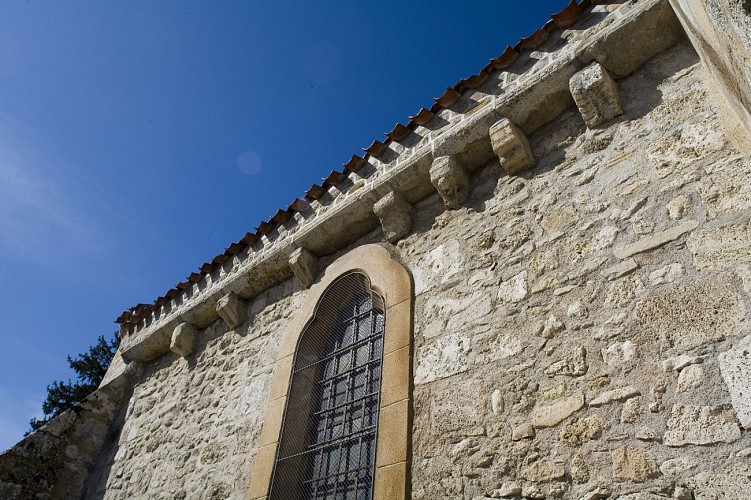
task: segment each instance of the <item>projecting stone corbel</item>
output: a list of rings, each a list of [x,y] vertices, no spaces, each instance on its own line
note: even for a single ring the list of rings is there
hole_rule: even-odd
[[[608,72],[599,63],[595,62],[586,68],[580,71],[570,78],[569,83],[570,90],[576,104],[588,128],[592,129],[616,117],[623,113],[620,100],[617,84]]]
[[[493,150],[500,159],[502,166],[508,174],[518,174],[528,170],[535,166],[535,159],[528,140],[525,134],[512,122],[506,118],[502,118],[490,127],[489,133]]]
[[[216,311],[225,322],[230,330],[235,329],[243,323],[245,318],[245,302],[235,294],[231,292],[218,300],[216,306]]]
[[[183,357],[190,355],[194,351],[197,334],[196,328],[192,325],[188,323],[181,323],[173,331],[170,344],[170,350],[175,353]]]
[[[460,208],[468,198],[469,190],[469,180],[466,172],[463,166],[452,156],[441,156],[434,159],[430,171],[430,178],[432,183],[444,201],[446,208],[454,210]]]
[[[291,253],[289,260],[289,264],[292,271],[295,276],[304,288],[309,288],[316,279],[318,272],[318,259],[315,255],[305,248],[300,247]]]
[[[394,243],[410,233],[412,226],[412,206],[399,194],[392,191],[376,202],[373,208],[374,212],[380,220],[385,238],[389,242]]]

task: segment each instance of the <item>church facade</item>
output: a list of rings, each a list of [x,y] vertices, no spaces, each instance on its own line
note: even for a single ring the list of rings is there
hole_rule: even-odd
[[[533,34],[503,52],[478,73],[447,89],[430,109],[423,109],[345,165],[150,305],[138,305],[120,316],[121,346],[102,385],[79,409],[62,415],[0,456],[0,498],[398,499],[688,499],[751,498],[751,66],[751,5],[739,0],[682,0],[592,1],[572,2]]]

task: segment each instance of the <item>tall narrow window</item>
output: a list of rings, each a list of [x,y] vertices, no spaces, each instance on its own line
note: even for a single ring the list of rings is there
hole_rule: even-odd
[[[357,271],[338,278],[329,286],[319,302],[314,318],[302,333],[295,354],[292,375],[272,481],[270,499],[345,499],[364,500],[372,498],[373,489],[384,339],[384,299],[372,290],[367,276]]]

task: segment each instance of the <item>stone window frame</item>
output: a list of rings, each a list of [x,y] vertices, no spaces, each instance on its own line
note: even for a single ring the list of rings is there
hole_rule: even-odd
[[[257,451],[251,474],[248,500],[266,499],[269,495],[297,345],[302,334],[315,316],[317,307],[324,294],[337,279],[352,272],[360,272],[370,280],[371,289],[383,297],[385,321],[384,330],[382,372],[377,433],[373,500],[405,500],[409,497],[410,479],[412,404],[412,356],[413,344],[412,323],[414,295],[411,276],[406,267],[396,260],[384,245],[370,244],[355,248],[334,261],[311,287],[301,306],[285,330],[274,366],[263,425],[257,444]]]

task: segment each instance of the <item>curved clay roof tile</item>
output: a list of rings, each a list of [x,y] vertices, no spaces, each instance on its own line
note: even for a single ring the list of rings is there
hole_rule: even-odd
[[[391,132],[387,132],[386,136],[393,141],[398,142],[403,139],[411,133],[411,129],[407,126],[400,124],[402,123],[397,123]]]
[[[283,210],[279,209],[275,214],[275,215],[271,217],[270,222],[272,222],[276,224],[281,224],[287,221],[290,217],[290,213],[285,210]]]
[[[331,186],[335,186],[342,182],[347,176],[337,171],[332,171],[324,180],[324,184],[327,184]]]
[[[572,0],[565,9],[555,14],[550,15],[552,19],[559,28],[564,29],[569,27],[576,23],[582,15],[583,13],[582,9],[576,1],[577,0]]]
[[[458,91],[451,87],[448,87],[441,97],[437,98],[434,98],[434,101],[440,106],[444,108],[448,108],[454,104],[462,96]]]
[[[531,35],[527,37],[521,39],[522,45],[531,50],[535,50],[542,46],[549,38],[550,36],[549,32],[548,32],[543,29],[538,29]]]
[[[352,172],[358,172],[367,162],[361,157],[357,155],[352,155],[349,161],[343,165],[346,169]]]
[[[240,241],[245,244],[249,246],[253,245],[254,243],[258,241],[259,237],[257,234],[248,232],[246,234]]]
[[[264,221],[262,221],[256,229],[256,230],[259,234],[264,235],[271,231],[272,228],[273,230],[273,225],[268,222]]]
[[[511,66],[516,60],[519,56],[519,52],[511,46],[507,46],[503,53],[498,57],[493,59],[492,58],[490,62],[495,70],[502,70],[507,68]]]
[[[309,209],[311,205],[307,201],[297,198],[288,206],[288,210],[296,212],[303,212]]]
[[[487,80],[489,76],[487,72],[483,70],[479,74],[471,76],[460,81],[460,83],[470,89],[474,90],[482,86]]]
[[[314,183],[308,190],[305,195],[308,199],[316,200],[320,199],[326,192],[326,189]]]
[[[374,157],[378,157],[384,150],[387,145],[377,140],[374,140],[372,144],[367,148],[363,149],[366,153]]]
[[[422,107],[419,112],[415,116],[410,116],[410,120],[415,123],[419,125],[425,125],[433,119],[435,115],[433,112]]]

